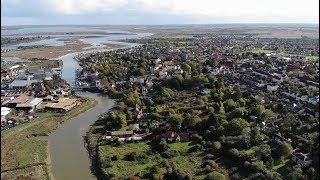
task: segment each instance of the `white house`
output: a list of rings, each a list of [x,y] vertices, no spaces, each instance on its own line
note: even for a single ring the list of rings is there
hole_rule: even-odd
[[[267,90],[271,92],[276,91],[277,90],[279,86],[277,85],[272,86],[274,85],[267,85]]]
[[[312,162],[311,158],[307,155],[304,154],[300,152],[296,153],[293,153],[292,156],[292,161],[297,163],[298,164],[302,165],[304,167],[310,165]]]
[[[5,116],[6,118],[6,114],[7,115],[11,112],[11,108],[5,107],[1,107],[1,122],[4,121],[6,121]]]

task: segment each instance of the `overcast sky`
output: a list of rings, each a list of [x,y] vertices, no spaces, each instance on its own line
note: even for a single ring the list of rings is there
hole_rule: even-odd
[[[319,0],[1,0],[1,25],[33,25],[38,24],[42,25],[51,24],[200,24],[229,23],[318,23],[319,19]]]

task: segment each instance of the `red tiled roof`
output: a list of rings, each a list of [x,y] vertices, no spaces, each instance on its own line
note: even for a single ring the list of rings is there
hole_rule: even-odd
[[[25,103],[27,101],[28,97],[25,95],[21,95],[15,98],[17,102],[21,103]]]

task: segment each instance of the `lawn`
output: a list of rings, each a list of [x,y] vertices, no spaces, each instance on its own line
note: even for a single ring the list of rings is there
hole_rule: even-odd
[[[187,142],[178,142],[170,143],[169,145],[169,149],[175,151],[173,150],[181,152],[186,152],[197,143],[193,142],[195,141],[189,141]]]
[[[318,62],[319,60],[319,56],[306,56],[306,60],[312,62]]]
[[[286,158],[288,159],[284,159],[283,161],[279,161],[274,164],[277,164],[273,166],[272,169],[274,171],[276,171],[281,168],[285,166],[290,160],[290,158]]]
[[[119,156],[119,159],[123,158],[126,154],[133,152],[145,152],[150,150],[150,146],[145,142],[141,142],[137,143],[127,143],[123,145],[117,147],[109,146],[99,146],[99,151],[102,159],[109,156],[113,156],[115,155]]]

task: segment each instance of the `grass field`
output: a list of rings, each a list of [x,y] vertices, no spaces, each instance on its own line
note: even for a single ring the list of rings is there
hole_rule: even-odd
[[[260,54],[262,53],[269,54],[267,53],[271,53],[275,52],[271,50],[259,49],[255,49],[251,51],[253,52],[252,53]]]
[[[157,167],[159,168],[158,173],[162,174],[166,171],[164,167],[161,167],[161,164],[164,159],[158,154],[151,152],[150,145],[146,142],[141,142],[137,143],[129,143],[116,147],[108,145],[99,147],[100,160],[104,163],[103,171],[105,174],[112,175],[116,179],[121,179],[138,174],[138,175],[142,176],[148,173],[151,168]],[[202,157],[197,154],[189,154],[185,156],[180,155],[167,159],[169,163],[174,163],[179,170],[184,172],[187,174],[192,175],[201,169]],[[193,142],[179,143],[175,143],[169,144],[169,150],[180,150],[185,151],[193,146]],[[147,158],[142,161],[129,161],[124,157],[133,152],[140,154],[146,154]],[[114,155],[118,159],[113,161],[111,159]]]
[[[14,179],[18,176],[27,176],[36,179],[48,179],[47,161],[46,161],[48,156],[47,152],[47,148],[48,142],[44,139],[40,139],[33,136],[43,135],[47,135],[51,132],[59,127],[59,125],[67,121],[81,113],[89,109],[95,105],[97,101],[90,100],[83,103],[83,104],[68,112],[63,114],[55,113],[43,113],[35,119],[30,122],[5,131],[1,132],[1,179],[5,177],[9,179]]]
[[[181,152],[186,152],[192,147],[196,144],[195,142],[191,141],[187,142],[177,142],[169,144],[169,149],[171,150],[175,150]]]
[[[312,62],[318,62],[319,60],[319,56],[306,56],[306,60]]]
[[[272,169],[273,171],[277,171],[279,169],[283,167],[288,163],[289,163],[290,159],[291,158],[286,158],[288,159],[283,159],[285,160],[277,162],[274,164],[277,164],[273,166]]]

